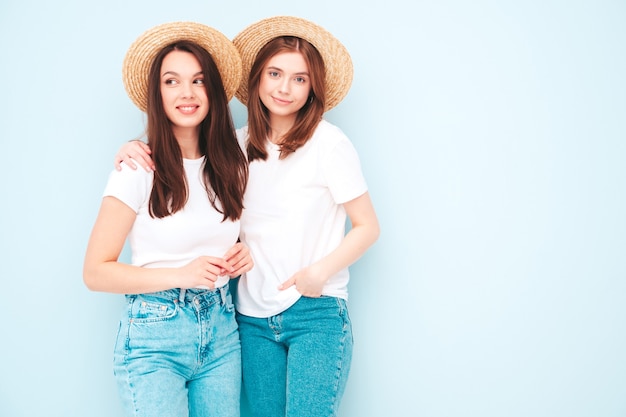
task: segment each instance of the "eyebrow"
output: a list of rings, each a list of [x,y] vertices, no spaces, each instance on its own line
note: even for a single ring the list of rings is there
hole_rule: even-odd
[[[166,71],[160,76],[162,77],[168,75],[180,76],[180,74],[174,71]],[[202,73],[204,72],[200,71],[192,75],[195,76],[193,77],[200,75],[204,74]]]
[[[277,70],[281,72],[285,72],[284,70],[278,67],[273,66],[269,66],[268,65],[267,70]],[[295,75],[307,75],[308,77],[309,73],[306,71],[302,71],[304,72],[299,72],[292,74]]]

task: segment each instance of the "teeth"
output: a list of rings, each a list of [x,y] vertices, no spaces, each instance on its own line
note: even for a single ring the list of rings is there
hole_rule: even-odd
[[[191,107],[191,106],[189,107],[181,107],[179,108],[183,111],[191,111],[196,107]]]

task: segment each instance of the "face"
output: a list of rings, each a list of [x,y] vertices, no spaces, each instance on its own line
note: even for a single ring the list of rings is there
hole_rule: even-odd
[[[283,52],[272,57],[268,62],[261,77],[259,85],[259,93],[262,103],[266,106],[269,111],[271,118],[281,117],[282,118],[295,118],[296,114],[307,102],[311,88],[310,79],[307,65],[301,53],[297,52]]]
[[[174,134],[190,129],[198,129],[200,124],[208,114],[209,106],[201,67],[194,55],[188,52],[174,50],[167,55],[162,62],[160,82],[161,93],[165,112],[173,126]]]

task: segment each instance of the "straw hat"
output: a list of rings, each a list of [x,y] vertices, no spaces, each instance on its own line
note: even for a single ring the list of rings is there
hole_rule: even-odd
[[[203,47],[213,58],[221,75],[227,97],[230,101],[238,87],[241,77],[241,60],[238,52],[231,41],[219,31],[203,24],[192,22],[173,22],[159,25],[152,28],[143,33],[130,47],[126,54],[123,64],[123,81],[128,95],[138,108],[145,112],[147,108],[147,100],[148,80],[150,67],[157,54],[165,47],[177,41],[184,40],[192,41]]]
[[[242,58],[243,76],[239,89],[235,94],[238,100],[247,106],[248,92],[248,78],[253,63],[260,49],[273,39],[282,36],[295,36],[306,40],[312,44],[322,56],[325,65],[326,75],[326,104],[325,110],[327,111],[339,104],[348,93],[353,79],[353,67],[351,58],[346,48],[329,32],[323,28],[305,19],[288,16],[278,16],[262,20],[249,26],[239,33],[233,40]]]

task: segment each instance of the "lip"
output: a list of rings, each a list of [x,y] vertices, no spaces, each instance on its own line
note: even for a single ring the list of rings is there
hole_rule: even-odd
[[[292,101],[290,100],[281,99],[274,96],[272,96],[273,101],[280,105],[288,105],[292,103]]]
[[[199,106],[200,105],[184,104],[186,105],[181,105],[176,107],[181,113],[186,114],[192,114],[196,112],[198,110]]]

